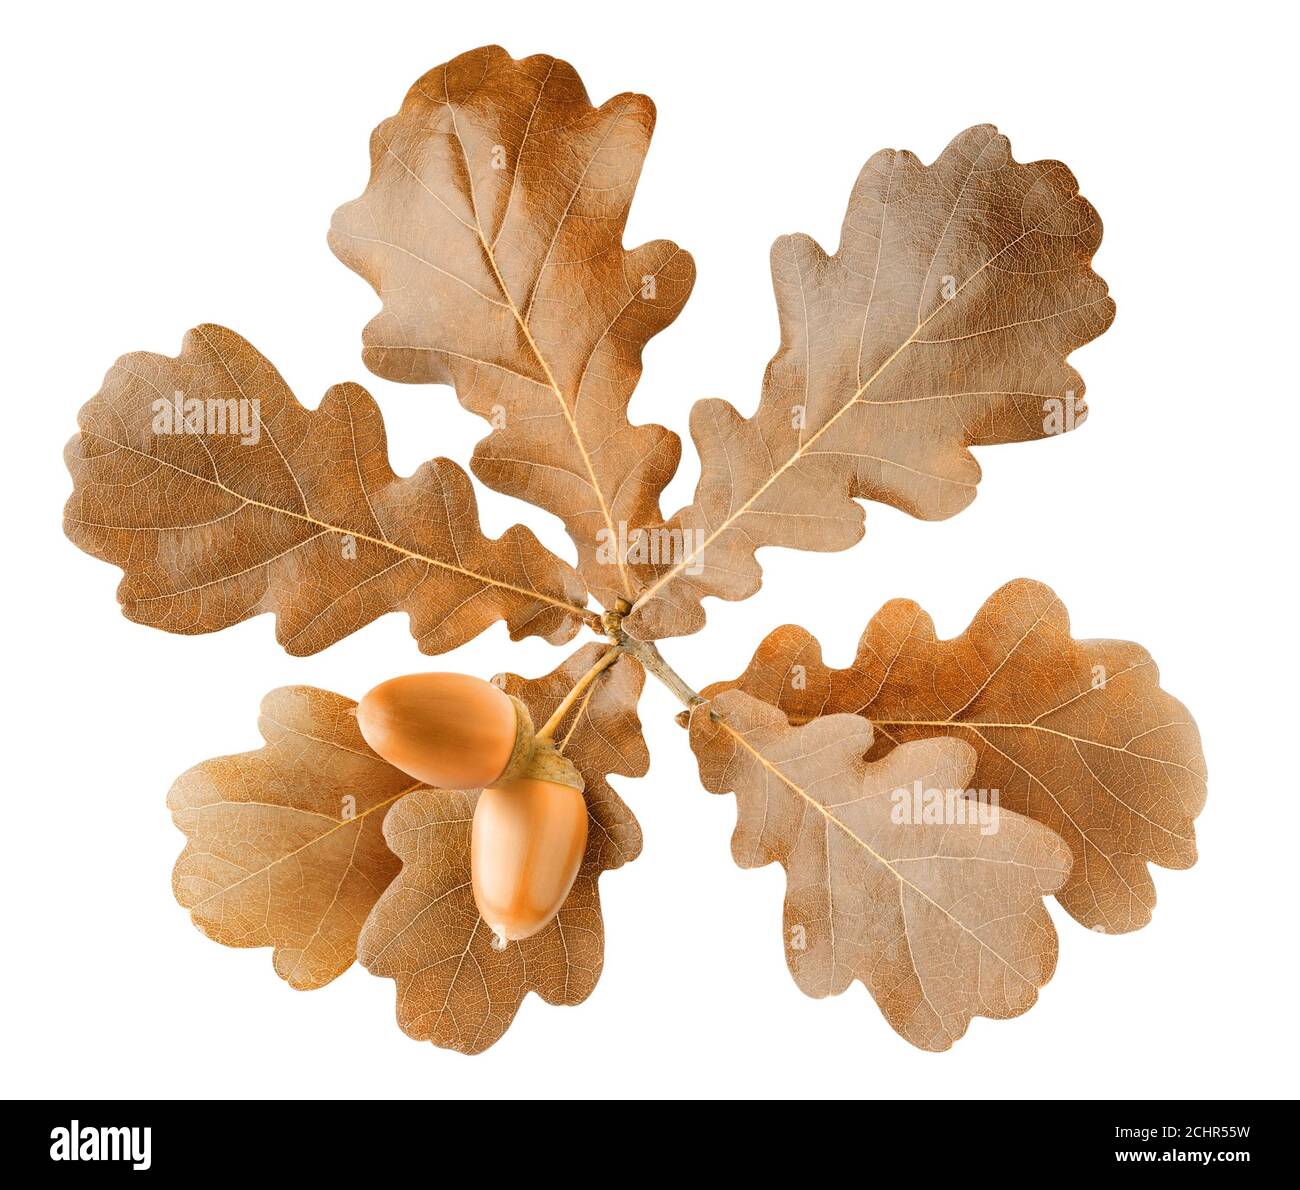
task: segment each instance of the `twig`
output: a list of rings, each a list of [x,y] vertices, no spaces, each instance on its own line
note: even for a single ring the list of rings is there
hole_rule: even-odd
[[[677,674],[666,661],[654,643],[640,640],[629,635],[622,627],[623,611],[618,609],[603,613],[602,620],[606,635],[614,647],[639,661],[644,668],[664,684],[686,707],[691,708],[703,704],[706,700]]]

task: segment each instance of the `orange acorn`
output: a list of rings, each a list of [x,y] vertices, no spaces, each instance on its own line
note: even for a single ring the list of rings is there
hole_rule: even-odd
[[[472,824],[471,867],[474,899],[482,918],[495,935],[493,945],[500,950],[509,942],[531,937],[549,924],[563,906],[580,868],[587,843],[588,817],[582,790],[560,780],[529,776],[509,780],[484,790],[476,803]]]
[[[384,760],[430,786],[451,789],[477,789],[522,771],[533,750],[533,723],[524,704],[481,678],[453,673],[424,673],[401,676],[381,683],[363,697],[356,710],[359,729],[367,744]]]

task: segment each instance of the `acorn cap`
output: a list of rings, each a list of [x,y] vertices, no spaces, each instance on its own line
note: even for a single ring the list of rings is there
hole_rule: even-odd
[[[581,792],[585,790],[585,780],[572,762],[558,751],[551,740],[537,742],[533,748],[530,757],[517,776],[529,779],[547,781],[572,788]]]
[[[501,774],[489,784],[523,775],[534,751],[534,739],[535,731],[531,715],[526,705],[518,698],[512,695],[508,695],[516,710],[516,733],[514,745],[509,759]]]

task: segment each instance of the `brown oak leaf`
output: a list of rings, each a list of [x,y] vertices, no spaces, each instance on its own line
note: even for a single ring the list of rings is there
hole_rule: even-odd
[[[634,596],[637,584],[623,553],[630,536],[661,520],[658,498],[680,461],[680,439],[659,425],[630,425],[626,414],[646,342],[675,319],[694,283],[690,254],[664,240],[625,250],[621,238],[654,123],[654,107],[646,96],[622,94],[595,109],[572,66],[546,55],[517,60],[493,45],[466,53],[427,73],[411,88],[398,113],[378,126],[371,140],[371,177],[363,195],[336,211],[329,238],[336,255],[375,287],[384,307],[364,331],[364,361],[376,374],[397,381],[452,384],[462,405],[492,422],[493,430],[476,448],[471,469],[483,482],[558,515],[577,545],[580,571],[603,605]]]
[[[603,963],[603,926],[597,884],[599,875],[634,859],[642,846],[639,824],[605,779],[609,773],[643,776],[650,762],[635,710],[645,676],[637,663],[624,656],[586,689],[553,737],[585,778],[590,833],[583,865],[568,898],[556,919],[540,933],[497,952],[474,904],[470,871],[470,830],[477,792],[423,789],[402,799],[388,816],[383,829],[389,845],[402,861],[402,872],[378,901],[359,939],[358,958],[372,973],[396,980],[398,1025],[411,1037],[467,1053],[482,1052],[502,1036],[529,991],[551,1004],[577,1005],[593,991]],[[507,674],[498,684],[528,705],[535,722],[543,723],[578,679],[595,663],[606,646],[594,644],[584,647],[549,675],[530,680]]]
[[[177,778],[167,797],[176,824],[189,838],[172,874],[175,895],[207,937],[235,947],[273,946],[275,971],[296,989],[320,988],[348,968],[356,957],[356,941],[367,914],[401,866],[384,842],[381,826],[385,811],[420,784],[374,755],[360,736],[351,699],[312,687],[296,686],[274,690],[263,699],[258,727],[267,743],[259,750],[204,761]]]
[[[231,330],[206,324],[187,333],[179,358],[138,352],[122,357],[107,374],[103,388],[79,413],[80,434],[69,443],[65,458],[76,485],[65,511],[65,532],[82,550],[124,569],[118,597],[129,619],[189,635],[219,630],[264,612],[275,612],[277,638],[291,654],[315,653],[388,612],[405,611],[421,650],[437,654],[460,645],[500,618],[506,620],[513,639],[536,634],[560,644],[593,619],[581,578],[520,525],[494,541],[481,534],[470,478],[450,459],[428,461],[407,479],[396,476],[389,465],[383,422],[371,395],[353,383],[332,386],[316,410],[304,409],[267,359]]]
[[[935,738],[901,745],[876,762],[864,759],[874,743],[871,724],[857,715],[827,715],[794,727],[778,709],[731,689],[690,714],[691,743],[707,790],[737,795],[737,826],[731,843],[734,860],[745,869],[779,861],[788,873],[783,927],[788,968],[801,989],[814,998],[841,993],[857,978],[867,987],[892,1027],[920,1049],[945,1050],[963,1035],[973,1016],[1008,1018],[1028,1011],[1056,967],[1057,935],[1041,899],[1061,886],[1070,866],[1069,850],[1051,830],[1029,819],[985,804],[983,818],[964,794],[976,765],[974,751],[959,739]],[[914,789],[948,797],[939,821],[910,810]]]
[[[1086,415],[1083,381],[1065,358],[1109,326],[1115,306],[1089,263],[1101,240],[1101,221],[1060,162],[1016,163],[1007,140],[989,125],[962,132],[928,168],[909,152],[883,151],[869,159],[852,191],[837,253],[829,256],[806,234],[777,239],[770,258],[781,326],[780,347],[767,368],[759,408],[748,420],[722,399],[697,402],[690,423],[703,466],[694,501],[659,530],[678,556],[641,590],[627,627],[635,636],[656,637],[697,631],[705,621],[700,598],[744,599],[762,582],[755,550],[768,546],[828,551],[846,548],[862,538],[864,514],[856,499],[878,500],[927,519],[950,517],[972,501],[980,472],[969,447],[1042,438],[1077,426]]]
[[[879,736],[870,756],[880,758],[901,743],[940,735],[967,740],[979,757],[973,785],[998,790],[1002,806],[1044,823],[1064,839],[1075,857],[1069,880],[1056,896],[1069,913],[1093,930],[1121,933],[1148,923],[1157,898],[1148,863],[1181,870],[1196,862],[1194,820],[1206,800],[1206,770],[1196,726],[1187,708],[1160,687],[1158,669],[1146,650],[1128,641],[1072,639],[1066,607],[1047,586],[1021,578],[1002,587],[985,603],[962,635],[940,641],[929,616],[913,601],[892,600],[872,618],[861,638],[854,663],[841,671],[824,665],[819,644],[803,627],[784,625],[765,638],[741,678],[708,687],[707,696],[735,687],[780,708],[794,724],[831,713],[852,712],[870,719]]]

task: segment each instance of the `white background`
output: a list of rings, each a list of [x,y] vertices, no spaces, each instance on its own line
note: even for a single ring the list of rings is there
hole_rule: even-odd
[[[1034,5],[639,5],[385,4],[18,7],[7,13],[4,43],[4,501],[3,1010],[1,1090],[10,1096],[1259,1096],[1296,1092],[1295,292],[1293,65],[1278,6]],[[735,800],[704,793],[667,692],[649,688],[640,708],[654,759],[648,778],[616,782],[645,827],[643,858],[600,881],[608,935],[604,977],[586,1005],[560,1009],[530,997],[503,1041],[474,1059],[408,1040],[395,1026],[393,985],[356,968],[322,991],[295,993],[273,975],[268,950],[227,950],[200,936],[170,896],[169,871],[181,844],[162,801],[173,776],[201,758],[255,747],[258,697],[279,683],[312,683],[356,696],[384,677],[427,667],[400,616],[389,616],[316,657],[295,660],[277,648],[268,616],[210,637],[174,637],[129,623],[115,608],[116,570],[76,551],[59,533],[69,483],[59,452],[110,363],[128,349],[177,352],[185,328],[208,319],[234,327],[269,356],[308,405],[336,380],[362,380],[382,404],[399,473],[438,453],[465,461],[485,428],[443,388],[398,387],[364,373],[358,338],[378,299],[324,244],[331,210],[365,185],[368,135],[424,70],[486,41],[572,60],[597,103],[624,89],[650,93],[660,117],[626,242],[672,237],[695,254],[700,280],[680,320],[651,343],[631,416],[685,430],[692,401],[718,394],[751,411],[777,334],[766,252],[776,234],[803,229],[833,250],[848,190],[862,162],[879,147],[910,148],[928,162],[966,125],[998,122],[1020,159],[1063,158],[1106,220],[1097,266],[1119,303],[1115,327],[1072,359],[1085,375],[1092,418],[1077,435],[978,451],[986,475],[969,510],[933,525],[872,505],[864,543],[845,554],[764,553],[764,589],[745,605],[710,603],[706,632],[664,648],[694,685],[737,673],[766,630],[795,619],[821,637],[829,661],[845,665],[868,615],[891,596],[916,597],[953,636],[997,585],[1022,573],[1050,582],[1070,607],[1077,635],[1141,640],[1201,724],[1211,777],[1196,868],[1155,874],[1160,900],[1151,926],[1121,938],[1091,934],[1050,903],[1062,937],[1059,969],[1032,1012],[1009,1023],[978,1019],[950,1053],[922,1054],[893,1034],[860,984],[834,1000],[805,999],[787,976],[780,937],[781,869],[741,872],[728,856]],[[434,667],[541,674],[563,655],[537,639],[513,646],[500,625]],[[552,518],[483,489],[484,527],[493,535],[522,518],[568,558],[573,552]],[[690,449],[664,508],[688,501],[697,470]]]

